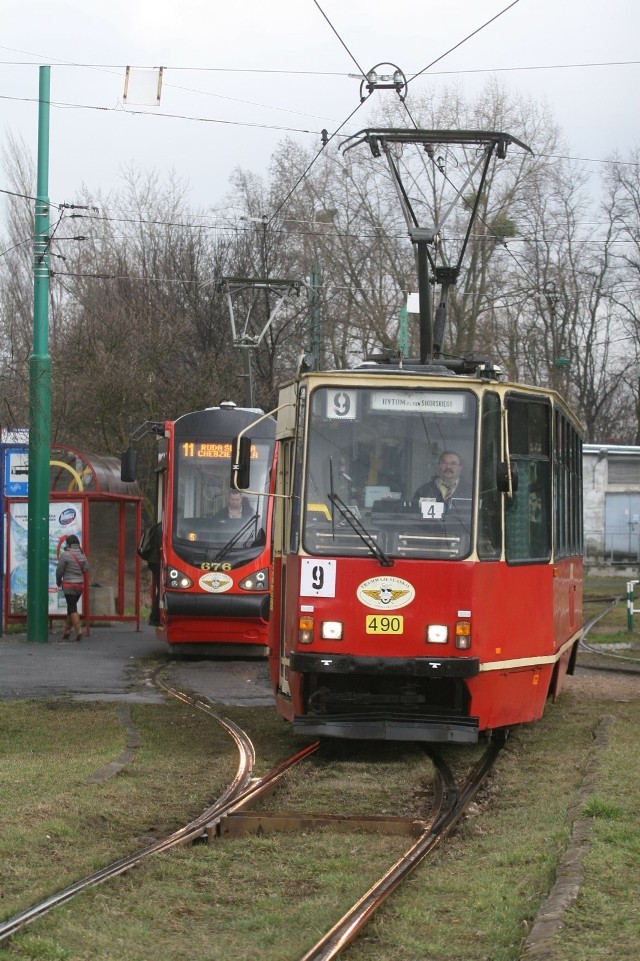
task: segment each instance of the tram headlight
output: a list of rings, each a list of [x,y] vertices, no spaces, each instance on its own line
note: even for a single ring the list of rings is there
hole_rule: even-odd
[[[166,576],[166,586],[172,589],[187,589],[191,587],[193,583],[192,580],[176,568],[172,567],[167,569]]]
[[[471,623],[467,620],[459,620],[456,624],[456,633],[455,644],[456,648],[463,650],[469,649],[471,645]]]
[[[256,591],[267,592],[269,588],[268,573],[268,569],[262,569],[248,576],[239,582],[239,588],[248,591]]]
[[[329,640],[343,640],[343,623],[338,621],[325,621],[321,623],[321,638]]]
[[[427,630],[427,643],[444,644],[448,642],[448,627],[445,625],[435,625],[428,625]]]
[[[311,644],[313,640],[314,619],[310,616],[307,615],[299,617],[299,627],[298,642],[301,644]]]

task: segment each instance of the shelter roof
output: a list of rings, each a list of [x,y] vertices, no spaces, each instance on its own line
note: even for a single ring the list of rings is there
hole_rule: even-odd
[[[50,468],[50,492],[70,492],[101,493],[132,496],[139,496],[138,483],[125,483],[120,478],[120,460],[115,457],[87,452],[60,445],[56,445],[51,447]]]

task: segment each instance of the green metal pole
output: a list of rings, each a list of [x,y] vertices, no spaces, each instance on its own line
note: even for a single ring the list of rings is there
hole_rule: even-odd
[[[635,584],[639,583],[637,580],[627,581],[627,630],[629,633],[633,632],[633,616],[635,612],[634,605],[634,588]]]
[[[319,265],[315,260],[311,267],[310,280],[310,288],[308,294],[308,299],[310,322],[310,352],[314,359],[315,370],[321,370],[323,362],[322,351],[321,328],[320,296],[321,278],[321,273]]]
[[[398,341],[399,348],[404,358],[408,357],[409,349],[408,320],[408,315],[407,306],[400,308],[400,317]]]
[[[34,261],[34,315],[33,350],[30,360],[29,481],[28,508],[27,615],[27,640],[46,643],[48,639],[49,533],[49,472],[51,423],[51,368],[48,346],[49,246],[50,220],[48,190],[50,88],[50,66],[41,66],[39,73],[39,97],[37,187],[35,208]]]

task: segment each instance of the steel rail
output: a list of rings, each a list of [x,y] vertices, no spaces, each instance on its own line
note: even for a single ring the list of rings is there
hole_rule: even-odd
[[[596,599],[608,601],[608,605],[603,612],[592,617],[584,626],[583,633],[579,645],[579,650],[594,654],[607,658],[637,665],[637,670],[620,671],[620,673],[638,673],[640,669],[640,661],[638,658],[630,657],[608,650],[604,650],[598,645],[587,643],[585,639],[590,630],[623,599],[623,594],[615,597],[611,597]],[[603,670],[607,671],[618,670],[613,668],[604,668],[581,664],[580,667],[584,670]]]
[[[270,790],[274,783],[289,768],[317,749],[318,741],[307,747],[250,785],[255,757],[255,751],[252,743],[244,731],[232,722],[218,715],[211,706],[187,693],[170,687],[159,676],[165,668],[161,668],[154,676],[154,683],[172,696],[201,710],[217,720],[227,731],[236,743],[239,753],[239,765],[234,779],[217,800],[194,820],[165,838],[154,842],[141,850],[106,866],[22,911],[0,924],[0,943],[13,936],[24,927],[85,890],[126,872],[148,857],[203,836],[208,828],[225,814],[242,806],[263,792]]]
[[[622,600],[622,595],[610,597],[596,600],[608,602],[604,610],[591,618],[584,624],[582,636],[580,642],[580,646],[585,646],[588,650],[588,645],[584,645],[584,639],[591,629]]]
[[[377,909],[421,862],[451,831],[460,819],[471,802],[491,769],[506,740],[508,731],[501,731],[496,733],[487,750],[460,787],[444,792],[445,799],[444,810],[418,840],[323,937],[313,948],[304,955],[301,961],[328,961],[337,957],[356,937]],[[440,767],[441,760],[435,752],[432,757],[441,778],[445,769]]]

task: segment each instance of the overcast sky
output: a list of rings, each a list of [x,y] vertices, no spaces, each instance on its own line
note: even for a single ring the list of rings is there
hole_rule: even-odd
[[[193,206],[216,204],[227,190],[230,172],[237,166],[263,173],[274,147],[287,133],[307,146],[318,148],[322,127],[333,133],[359,104],[360,80],[349,75],[391,62],[411,77],[501,12],[507,10],[409,85],[409,97],[457,80],[466,95],[476,94],[494,69],[508,89],[547,101],[565,137],[569,155],[597,161],[617,150],[623,155],[640,144],[638,100],[640,13],[636,0],[519,0],[508,9],[511,0],[377,0],[259,0],[107,0],[0,0],[0,133],[22,138],[36,157],[38,116],[38,65],[51,64],[49,196],[54,203],[75,201],[84,184],[92,193],[117,189],[123,168],[173,170],[191,185]],[[160,107],[123,105],[125,66],[165,67]],[[354,132],[367,125],[367,109],[378,98],[396,96],[380,90],[360,109],[344,132]],[[0,189],[9,186],[0,170]],[[555,69],[504,69],[549,66]]]

